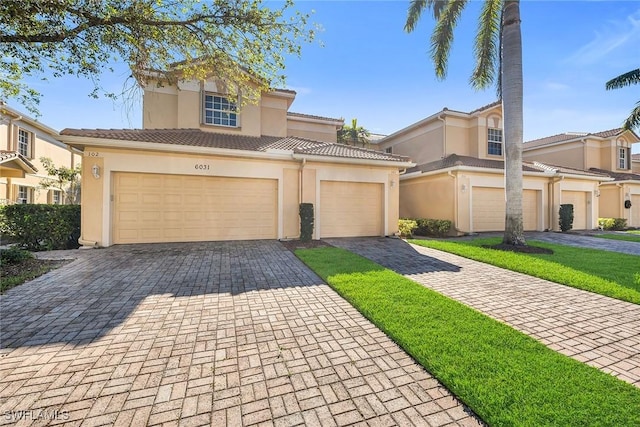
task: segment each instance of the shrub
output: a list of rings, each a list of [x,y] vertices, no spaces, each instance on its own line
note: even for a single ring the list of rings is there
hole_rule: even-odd
[[[309,203],[301,203],[299,207],[300,223],[300,240],[307,242],[312,239],[314,224],[314,211],[313,204]]]
[[[452,225],[451,221],[447,220],[429,219],[420,218],[416,220],[418,227],[415,232],[416,235],[427,236],[433,236],[442,237],[447,235],[451,229]]]
[[[568,231],[572,229],[574,217],[574,210],[572,204],[561,204],[559,211],[559,225],[562,232]]]
[[[77,240],[80,236],[80,205],[74,205],[14,204],[2,207],[0,211],[0,231],[9,236],[22,248],[37,251],[42,250],[69,249],[79,247]]]
[[[19,248],[14,246],[7,249],[0,250],[0,263],[17,264],[25,260],[33,258],[33,255],[28,251]]]
[[[604,230],[622,230],[626,228],[627,224],[627,220],[623,218],[598,218],[598,226]]]
[[[408,238],[413,236],[413,231],[418,227],[417,221],[410,219],[400,219],[398,223],[398,227],[400,236]]]

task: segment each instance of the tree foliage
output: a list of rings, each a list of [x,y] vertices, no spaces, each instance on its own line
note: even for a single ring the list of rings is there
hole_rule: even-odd
[[[636,84],[640,84],[640,68],[638,69],[632,70],[617,77],[611,80],[606,83],[606,90],[612,90]],[[638,101],[623,124],[623,128],[627,130],[640,129],[640,101]]]
[[[54,188],[60,191],[63,198],[63,204],[80,204],[80,187],[81,165],[79,164],[73,168],[69,168],[65,166],[56,167],[51,158],[41,157],[40,160],[47,173],[50,177],[41,179],[39,184],[40,188],[47,189]]]
[[[53,1],[31,0],[3,0],[0,4],[0,47],[3,53],[0,62],[0,98],[15,98],[35,115],[41,94],[27,83],[27,79],[74,75],[91,79],[95,83],[91,96],[118,96],[101,88],[100,76],[118,62],[126,62],[137,84],[146,85],[152,69],[155,78],[171,82],[178,78],[201,80],[211,75],[212,70],[229,84],[230,91],[242,91],[243,99],[256,99],[261,91],[284,83],[282,72],[286,55],[300,55],[301,43],[311,41],[315,31],[308,25],[308,15],[293,11],[293,0],[266,6],[259,0],[57,0]]]
[[[370,132],[362,126],[358,126],[357,119],[353,118],[351,122],[351,126],[345,125],[340,129],[338,131],[337,139],[339,143],[350,145],[361,145],[364,147],[368,144],[369,140]]]

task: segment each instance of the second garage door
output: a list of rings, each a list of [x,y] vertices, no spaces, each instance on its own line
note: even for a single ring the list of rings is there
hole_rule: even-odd
[[[636,227],[640,227],[640,195],[631,195],[630,199],[632,204],[631,211],[631,220],[629,226]]]
[[[562,191],[562,204],[573,204],[574,215],[573,226],[572,228],[576,230],[582,230],[587,229],[587,193],[580,191]]]
[[[115,173],[114,178],[115,198],[114,202],[113,233],[114,243],[147,243],[225,240],[272,239],[277,238],[277,180],[258,179],[130,173]]]
[[[383,235],[384,231],[383,222],[384,215],[383,202],[384,198],[383,191],[383,184],[371,183],[329,181],[320,181],[320,238],[336,237],[377,236]]]
[[[504,231],[505,219],[505,190],[500,188],[478,187],[473,187],[472,200],[472,226],[474,232],[495,231]],[[525,231],[532,231],[538,228],[538,190],[523,190],[523,225]]]

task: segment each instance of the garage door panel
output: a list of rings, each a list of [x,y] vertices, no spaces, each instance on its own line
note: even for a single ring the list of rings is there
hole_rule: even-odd
[[[504,189],[500,188],[478,187],[472,187],[472,231],[476,232],[491,231],[500,231],[504,230],[505,214],[505,194]]]
[[[117,173],[114,179],[116,187],[113,233],[114,243],[135,243],[251,239],[272,239],[277,237],[277,181],[270,179],[251,179],[196,176],[169,176],[145,174]]]
[[[329,237],[364,236],[378,236],[384,234],[383,220],[384,216],[383,200],[384,201],[383,184],[373,183],[322,181],[320,185],[320,199],[321,203],[320,212],[320,233],[322,238]]]
[[[539,211],[538,204],[538,190],[523,190],[523,226],[525,231],[533,231],[538,229],[538,215]]]
[[[640,195],[631,195],[630,199],[632,204],[631,211],[631,220],[629,226],[636,227],[640,227]]]

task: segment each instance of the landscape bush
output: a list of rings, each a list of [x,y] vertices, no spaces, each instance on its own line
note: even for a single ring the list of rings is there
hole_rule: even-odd
[[[311,241],[313,233],[314,223],[314,209],[313,204],[309,203],[301,203],[299,207],[300,223],[300,240],[304,242]]]
[[[399,219],[398,225],[399,233],[401,237],[409,238],[413,236],[413,232],[418,226],[417,221],[410,219]]]
[[[627,226],[627,220],[623,218],[598,218],[598,226],[604,230],[624,230]]]
[[[13,246],[7,249],[0,249],[0,263],[5,264],[17,264],[28,259],[34,258],[32,254],[28,251]]]
[[[559,211],[559,225],[562,232],[570,231],[573,227],[574,215],[574,206],[571,204],[561,204]]]
[[[80,205],[74,205],[18,204],[3,206],[0,210],[0,233],[8,235],[19,247],[34,251],[79,248],[77,240],[80,236]]]
[[[452,227],[452,222],[448,220],[417,218],[419,219],[414,220],[417,222],[418,226],[415,232],[416,235],[425,236],[445,237],[448,234]]]

